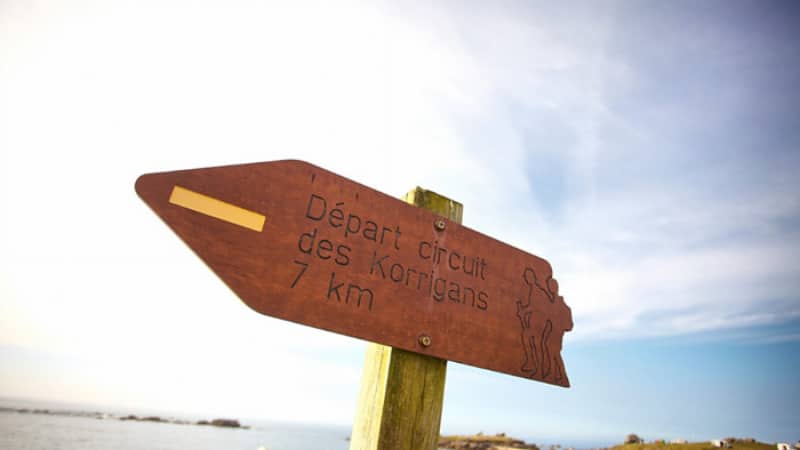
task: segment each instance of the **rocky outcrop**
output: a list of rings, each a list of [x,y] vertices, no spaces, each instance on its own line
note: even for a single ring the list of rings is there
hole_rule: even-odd
[[[479,434],[470,436],[441,436],[438,444],[439,448],[458,450],[514,450],[518,449],[531,450],[539,450],[539,447],[534,444],[529,444],[521,440],[508,437],[503,433],[499,433],[493,436],[487,436],[480,433]]]
[[[637,435],[633,433],[627,435],[624,441],[624,444],[640,444],[644,442],[644,440]]]
[[[22,408],[13,408],[4,406],[0,406],[0,412],[11,412],[23,414],[35,414],[59,416],[82,417],[101,419],[111,419],[123,421],[148,422],[173,424],[178,425],[206,425],[227,428],[249,429],[251,427],[241,425],[238,420],[221,418],[215,419],[210,421],[206,420],[202,420],[195,422],[169,417],[168,418],[157,416],[139,416],[131,414],[117,416],[117,415],[99,412],[94,412],[67,410],[32,409]]]
[[[241,428],[240,424],[237,420],[229,419],[213,419],[210,424],[213,426],[221,427],[236,428]]]
[[[159,422],[159,423],[163,422],[167,422],[167,420],[157,416],[148,416],[140,419],[138,420],[149,422]]]

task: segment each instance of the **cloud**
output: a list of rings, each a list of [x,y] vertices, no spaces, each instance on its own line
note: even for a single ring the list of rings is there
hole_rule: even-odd
[[[796,342],[800,341],[800,333],[794,333],[792,334],[784,334],[772,336],[759,340],[759,342],[764,343],[779,343],[792,342]]]
[[[269,6],[243,1],[224,8],[208,3],[186,7],[182,2],[95,5],[89,2],[60,7],[5,6],[2,31],[14,45],[4,49],[8,63],[0,69],[0,147],[0,201],[16,220],[0,220],[2,342],[38,348],[81,349],[98,356],[121,345],[132,351],[140,338],[156,348],[163,336],[198,336],[198,347],[258,341],[292,342],[291,349],[315,348],[345,352],[353,342],[273,323],[262,329],[236,301],[133,196],[133,179],[144,172],[288,158],[302,158],[394,196],[420,185],[464,202],[467,226],[551,260],[577,322],[569,340],[680,334],[783,323],[798,314],[800,197],[796,89],[786,89],[799,68],[785,57],[792,48],[783,29],[751,24],[743,13],[716,20],[708,10],[700,21],[668,10],[662,16],[631,5],[581,5],[570,10],[526,3],[409,5],[348,3]],[[209,322],[238,332],[206,334]],[[691,33],[675,33],[690,19]],[[744,21],[750,34],[738,33]]]
[[[757,101],[763,96],[778,98],[785,75],[777,68],[784,46],[774,38],[782,32],[747,23],[751,35],[743,36],[735,25],[748,17],[740,10],[717,22],[686,17],[686,9],[665,11],[665,22],[653,28],[664,37],[655,46],[640,40],[636,20],[656,20],[654,15],[636,8],[611,8],[599,15],[578,14],[569,20],[548,15],[549,11],[507,13],[500,7],[489,11],[425,12],[424,24],[433,17],[445,24],[435,43],[459,55],[450,59],[472,62],[471,72],[482,75],[479,83],[464,76],[452,83],[459,92],[471,92],[472,101],[445,103],[449,124],[462,137],[462,158],[475,159],[490,170],[478,189],[453,188],[463,193],[470,225],[552,260],[577,319],[577,337],[672,335],[701,331],[784,323],[800,311],[796,295],[800,274],[792,261],[800,246],[800,182],[796,181],[798,132],[787,132],[780,114],[777,124],[746,123],[746,118],[775,116],[776,104]],[[702,36],[670,32],[688,19]],[[740,46],[759,49],[758,56],[739,50]],[[564,37],[564,29],[584,31],[580,35]],[[482,106],[460,111],[462,104]]]
[[[574,316],[575,329],[565,337],[575,389],[563,391],[454,364],[448,379],[448,423],[467,433],[487,427],[560,439],[575,432],[568,418],[588,425],[582,434],[608,437],[629,425],[635,407],[707,394],[712,402],[743,373],[738,352],[733,371],[710,370],[707,384],[696,361],[714,361],[719,352],[695,345],[703,340],[758,344],[797,343],[800,236],[800,122],[792,16],[776,5],[768,10],[743,3],[693,5],[612,3],[557,6],[525,2],[341,3],[160,2],[3,3],[0,21],[3,61],[0,76],[0,348],[0,393],[236,415],[334,423],[349,422],[356,400],[364,342],[255,314],[241,303],[134,195],[133,181],[146,172],[290,158],[303,159],[396,197],[418,185],[465,203],[465,225],[549,260]],[[655,361],[651,338],[667,338],[664,347],[689,341],[697,359]],[[594,423],[592,400],[599,396],[606,406],[621,398],[642,398]],[[684,368],[692,377],[666,380],[672,370]],[[609,339],[631,341],[622,353]],[[703,420],[682,421],[687,431]],[[476,383],[490,388],[474,396]]]

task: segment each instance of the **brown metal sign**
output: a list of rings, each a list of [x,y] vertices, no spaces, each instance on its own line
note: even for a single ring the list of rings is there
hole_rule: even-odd
[[[263,314],[407,350],[566,387],[569,383],[561,357],[563,335],[573,327],[570,309],[559,294],[550,264],[545,260],[301,160],[269,162],[142,175],[135,184],[138,194],[170,228],[251,308]]]

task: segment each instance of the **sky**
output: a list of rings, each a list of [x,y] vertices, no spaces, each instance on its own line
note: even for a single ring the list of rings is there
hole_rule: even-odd
[[[121,1],[4,1],[0,7],[0,396],[348,426],[354,418],[366,342],[258,315],[243,305],[135,195],[134,180],[143,173],[285,159],[302,159],[396,197],[418,185],[464,203],[464,225],[550,260],[576,327],[564,337],[564,360],[573,388],[565,389],[452,363],[448,366],[442,432],[505,432],[537,442],[616,444],[632,431],[647,439],[753,437],[768,442],[797,442],[800,428],[800,94],[800,5],[791,1],[617,2],[397,2]]]

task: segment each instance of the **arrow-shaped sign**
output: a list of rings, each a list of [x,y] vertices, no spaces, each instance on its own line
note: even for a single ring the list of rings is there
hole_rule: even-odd
[[[167,224],[249,307],[263,314],[415,352],[563,386],[569,386],[561,355],[563,333],[572,329],[571,311],[559,294],[550,264],[542,259],[308,163],[297,161],[269,162],[142,175],[136,182],[137,193]]]

